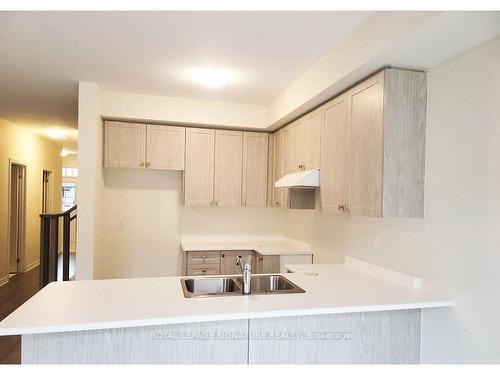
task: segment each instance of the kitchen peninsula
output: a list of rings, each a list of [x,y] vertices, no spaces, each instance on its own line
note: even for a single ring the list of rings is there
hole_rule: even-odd
[[[452,302],[445,295],[428,288],[420,288],[415,278],[346,257],[346,264],[318,265],[293,265],[288,268],[297,272],[282,274],[306,292],[295,294],[275,294],[202,298],[184,298],[181,286],[181,277],[168,277],[60,282],[51,283],[0,323],[0,335],[22,335],[22,363],[238,363],[242,364],[287,363],[420,363],[421,315],[423,310],[452,306]]]

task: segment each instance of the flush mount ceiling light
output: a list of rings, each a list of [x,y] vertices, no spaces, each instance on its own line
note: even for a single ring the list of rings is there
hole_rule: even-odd
[[[77,152],[72,150],[69,150],[65,148],[63,148],[60,153],[60,156],[63,157],[74,154],[77,154]]]
[[[193,71],[192,76],[193,80],[207,87],[215,89],[221,88],[223,86],[228,84],[233,81],[234,77],[232,73],[224,70],[210,69],[201,69]]]
[[[46,133],[50,138],[55,139],[66,139],[66,132],[60,129],[48,129],[46,132]]]

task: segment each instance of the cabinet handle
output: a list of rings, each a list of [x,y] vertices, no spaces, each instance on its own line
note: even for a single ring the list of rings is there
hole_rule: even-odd
[[[222,254],[221,257],[225,257],[225,254]]]
[[[146,162],[145,165],[146,168],[149,168],[150,166],[150,162]]]
[[[205,255],[201,257],[203,260],[207,259],[207,256]]]
[[[140,167],[144,167],[145,166],[145,162],[143,161],[142,160],[139,164]]]
[[[202,273],[206,273],[206,269],[202,269]]]

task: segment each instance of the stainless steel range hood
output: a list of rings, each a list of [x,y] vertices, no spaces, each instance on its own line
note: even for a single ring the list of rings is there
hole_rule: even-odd
[[[275,184],[275,187],[296,188],[318,188],[320,182],[318,169],[309,170],[288,174],[279,179]]]

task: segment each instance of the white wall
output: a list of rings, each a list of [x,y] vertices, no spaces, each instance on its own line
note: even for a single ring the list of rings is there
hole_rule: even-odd
[[[77,228],[77,248],[78,258],[76,262],[76,271],[75,278],[80,279],[92,279],[94,275],[94,263],[99,252],[94,249],[99,248],[101,243],[103,212],[104,182],[102,172],[103,153],[102,149],[103,139],[103,129],[100,117],[99,89],[97,83],[79,82],[79,91],[78,121],[79,129],[78,150],[79,170],[79,187],[78,192],[80,204],[78,208]]]
[[[168,97],[101,90],[100,95],[100,114],[104,117],[133,119],[185,123],[250,128],[266,128],[267,112],[266,107],[262,105],[254,105],[182,98]]]
[[[189,208],[181,206],[182,182],[182,173],[171,171],[108,169],[104,171],[105,184],[103,242],[102,246],[96,248],[100,258],[100,263],[96,265],[95,278],[145,277],[181,275],[180,234],[225,233],[247,234],[262,233],[281,233],[284,229],[284,211],[268,208],[259,209],[225,208]]]
[[[328,215],[318,211],[287,211],[287,236],[311,242],[316,251],[315,262],[340,262],[345,254],[398,270],[423,277],[424,282],[446,290],[456,303],[456,308],[425,311],[423,322],[423,347],[422,358],[424,362],[500,362],[500,346],[497,341],[500,334],[500,250],[500,76],[498,72],[500,57],[500,37],[459,57],[431,69],[428,76],[428,98],[425,220],[386,220]],[[373,240],[378,237],[378,249]]]

